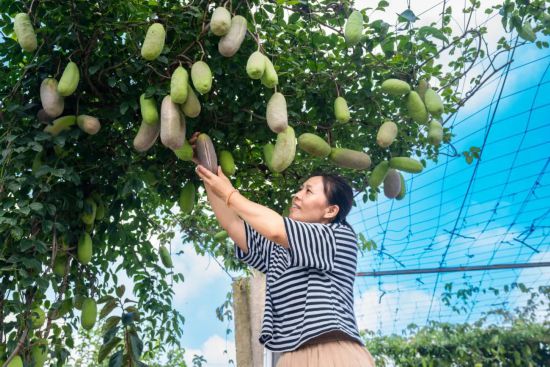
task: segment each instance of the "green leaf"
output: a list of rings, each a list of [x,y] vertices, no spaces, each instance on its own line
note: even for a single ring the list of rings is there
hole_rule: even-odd
[[[108,355],[122,340],[122,339],[118,337],[114,337],[111,339],[106,343],[101,346],[99,351],[98,354],[98,362],[101,363]]]
[[[117,300],[115,299],[111,299],[106,303],[100,312],[99,319],[101,319],[108,315],[110,313],[116,308],[117,304]]]
[[[102,327],[102,334],[104,334],[111,329],[116,326],[117,326],[121,319],[121,317],[119,316],[111,316],[109,317],[108,317]]]
[[[422,39],[426,39],[428,36],[432,36],[445,42],[448,42],[448,40],[444,33],[440,30],[434,27],[426,26],[424,26],[419,29],[417,33],[417,36]]]
[[[398,21],[401,22],[405,22],[412,23],[421,18],[416,17],[416,16],[412,10],[408,9],[399,14],[398,17]]]
[[[124,351],[120,350],[116,352],[110,357],[108,367],[122,367],[123,363],[123,352]]]

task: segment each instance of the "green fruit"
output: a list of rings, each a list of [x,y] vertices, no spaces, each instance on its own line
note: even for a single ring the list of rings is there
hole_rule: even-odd
[[[52,308],[49,313],[50,317],[54,320],[59,319],[63,317],[73,309],[73,300],[70,298],[66,298],[58,307],[54,309]]]
[[[209,67],[204,61],[198,61],[193,64],[191,71],[191,77],[195,90],[201,94],[207,93],[211,90],[212,84],[212,77],[213,79],[212,73]]]
[[[104,219],[106,210],[105,205],[99,193],[95,192],[91,194],[91,198],[96,202],[96,212],[95,221],[100,221]]]
[[[407,172],[412,173],[420,173],[424,168],[420,161],[407,157],[392,157],[389,162],[390,167],[396,169]]]
[[[224,174],[227,176],[230,176],[235,174],[236,169],[233,157],[230,151],[224,150],[220,152],[219,157],[220,165]]]
[[[272,167],[274,171],[279,173],[283,171],[290,166],[294,159],[296,150],[296,141],[294,129],[290,126],[288,126],[284,131],[277,134],[277,140],[273,152],[271,163]]]
[[[23,367],[23,362],[20,356],[18,355],[11,360],[9,364],[7,364],[7,367]]]
[[[385,148],[389,147],[394,141],[396,137],[398,132],[398,128],[396,124],[392,121],[386,120],[380,127],[378,131],[377,136],[376,142],[380,147]]]
[[[371,164],[371,160],[369,155],[363,152],[344,148],[332,148],[330,153],[329,158],[332,161],[337,165],[341,167],[353,169],[367,169]]]
[[[259,51],[254,51],[250,56],[247,61],[246,70],[249,77],[256,80],[262,77],[264,73],[266,64],[266,57]]]
[[[388,161],[383,161],[379,163],[378,163],[372,171],[369,177],[369,178],[368,182],[370,187],[374,190],[383,182],[387,174],[390,167]]]
[[[224,230],[217,232],[214,236],[214,240],[218,242],[219,242],[223,241],[228,238],[228,232]]]
[[[335,116],[337,121],[344,123],[349,121],[350,119],[350,114],[346,100],[342,97],[340,96],[335,99],[334,104],[334,110]]]
[[[182,112],[188,117],[193,118],[197,117],[201,111],[201,105],[199,100],[190,85],[188,85],[188,89],[187,98],[185,102],[181,107]]]
[[[187,71],[181,66],[178,66],[173,73],[171,79],[171,89],[170,94],[171,98],[174,103],[181,104],[185,102],[188,96],[188,80],[189,76]]]
[[[156,104],[154,98],[146,98],[145,93],[140,95],[140,109],[143,121],[147,124],[153,125],[159,123],[159,116]]]
[[[217,36],[222,36],[226,35],[229,31],[231,26],[231,15],[229,11],[224,7],[220,6],[215,9],[212,15],[210,23],[210,31]]]
[[[65,269],[67,260],[67,256],[63,254],[57,254],[57,255],[54,262],[53,270],[54,274],[55,274],[61,277],[65,276]]]
[[[194,184],[190,180],[181,190],[178,202],[180,207],[181,211],[186,214],[190,214],[193,210],[195,202],[196,188]]]
[[[525,22],[522,27],[517,29],[518,32],[518,36],[526,41],[530,42],[534,42],[537,38],[535,33],[532,28],[529,22]]]
[[[161,53],[164,47],[166,33],[164,28],[162,24],[158,23],[154,23],[149,27],[142,46],[141,50],[141,54],[144,59],[151,61],[156,59]]]
[[[247,19],[239,15],[237,15],[232,18],[231,22],[231,26],[227,34],[222,37],[219,42],[218,47],[220,54],[226,57],[232,57],[239,49],[243,41],[247,31]]]
[[[93,251],[93,246],[91,237],[88,233],[84,232],[80,237],[78,242],[77,251],[77,255],[78,259],[81,263],[85,265],[89,263],[92,257]]]
[[[28,14],[26,13],[20,13],[15,16],[14,23],[14,30],[18,41],[22,49],[28,52],[32,52],[36,50],[37,46],[37,39],[32,23]]]
[[[66,116],[60,117],[53,121],[51,125],[49,125],[44,128],[44,132],[50,133],[51,135],[56,136],[60,133],[65,130],[69,130],[71,126],[75,124],[76,122],[76,116],[74,115],[70,115]]]
[[[443,128],[441,124],[436,120],[432,120],[429,124],[428,137],[428,141],[432,144],[436,146],[439,146],[443,138]]]
[[[45,322],[46,316],[43,310],[39,307],[34,307],[31,311],[30,319],[31,319],[32,328],[34,329],[38,329],[43,326],[44,322]]]
[[[84,329],[89,330],[93,327],[96,321],[97,317],[97,305],[93,298],[86,298],[82,301],[81,325]]]
[[[288,121],[287,106],[285,97],[279,92],[277,92],[272,95],[267,105],[266,112],[266,117],[267,123],[270,129],[275,133],[280,133],[284,131],[288,126]]]
[[[399,172],[401,184],[401,189],[399,193],[396,198],[397,200],[401,200],[405,197],[406,193],[406,188],[405,181],[403,175]]]
[[[40,88],[40,98],[43,109],[46,114],[51,118],[55,118],[59,116],[63,113],[64,107],[64,97],[60,95],[57,89],[58,87],[58,81],[52,78],[47,78],[42,81]]]
[[[86,224],[91,225],[94,223],[96,214],[97,206],[96,202],[91,198],[86,198],[84,201],[84,210],[81,216],[81,220]]]
[[[180,110],[179,106],[174,103],[169,95],[166,95],[162,101],[161,110],[160,137],[162,144],[171,149],[174,150],[181,148],[184,142],[186,134],[186,125],[184,117]]]
[[[76,120],[77,124],[81,129],[82,130],[88,134],[93,135],[94,135],[100,130],[101,126],[99,120],[95,117],[87,115],[79,115]]]
[[[167,248],[163,245],[161,245],[159,249],[159,252],[161,260],[163,264],[166,268],[172,268],[173,266],[172,260],[169,252]]]
[[[329,156],[331,152],[331,148],[329,144],[325,140],[318,136],[314,134],[310,133],[305,133],[300,135],[298,139],[298,147],[306,152],[311,155],[322,158],[325,158]]]
[[[356,44],[361,40],[363,29],[363,17],[360,11],[354,10],[350,15],[347,21],[345,26],[344,33],[345,39],[348,46],[352,46]]]
[[[67,65],[62,75],[58,84],[57,90],[61,96],[65,96],[64,97],[72,95],[77,88],[80,78],[80,73],[77,64],[71,61]]]
[[[435,90],[429,88],[426,92],[424,98],[424,102],[427,110],[433,115],[437,117],[441,116],[444,112],[444,106],[440,96]]]
[[[272,63],[270,59],[266,56],[264,56],[265,60],[265,69],[263,74],[261,78],[261,83],[265,86],[269,88],[274,88],[277,84],[278,86],[278,76],[273,64]]]
[[[390,168],[388,171],[386,176],[384,180],[384,193],[386,197],[391,199],[395,198],[400,194],[401,190],[401,179],[400,175],[398,171]]]
[[[43,339],[39,339],[41,340],[36,341],[32,348],[31,349],[31,353],[32,359],[34,363],[33,366],[36,367],[43,367],[48,357],[48,345],[47,340]]]
[[[160,131],[160,124],[158,123],[152,125],[142,121],[139,129],[133,141],[133,145],[135,149],[139,152],[145,152],[153,146],[157,139],[159,135]]]
[[[420,79],[416,88],[417,93],[419,94],[422,100],[424,100],[425,94],[428,89],[429,89],[429,85],[427,81],[425,79]]]
[[[402,96],[407,94],[411,91],[411,87],[407,82],[397,79],[387,79],[382,83],[381,87],[382,91],[388,94],[395,96]]]
[[[193,149],[192,147],[187,140],[186,138],[183,145],[181,148],[174,150],[174,152],[179,159],[185,161],[192,161],[193,155]]]
[[[268,143],[263,146],[264,160],[266,165],[270,171],[275,172],[271,163],[272,161],[275,145],[271,143]]]
[[[428,112],[424,104],[424,103],[419,95],[416,91],[412,91],[408,94],[406,103],[408,112],[410,117],[416,122],[420,124],[425,124],[428,120]]]
[[[202,133],[197,137],[196,144],[196,153],[199,164],[210,170],[213,174],[217,175],[218,171],[218,162],[216,153],[211,138],[206,134]]]

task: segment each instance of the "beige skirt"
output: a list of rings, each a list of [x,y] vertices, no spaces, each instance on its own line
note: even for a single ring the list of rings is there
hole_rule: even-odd
[[[275,367],[375,367],[374,359],[366,347],[360,345],[359,343],[347,340],[331,340],[329,341],[323,341],[315,344],[303,346],[294,351],[283,353]]]

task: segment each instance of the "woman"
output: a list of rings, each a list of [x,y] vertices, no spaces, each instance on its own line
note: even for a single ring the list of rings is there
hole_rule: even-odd
[[[236,257],[266,274],[266,300],[260,341],[267,349],[283,353],[276,367],[317,367],[321,366],[356,367],[374,367],[374,361],[367,349],[363,346],[357,328],[353,307],[353,287],[357,258],[357,237],[345,218],[352,206],[353,194],[349,185],[339,176],[326,174],[314,175],[308,178],[293,198],[289,216],[283,217],[273,210],[248,200],[235,189],[219,167],[217,176],[201,165],[197,165],[196,172],[204,184],[210,204],[220,224],[228,233],[235,243]],[[194,146],[197,132],[189,142]]]

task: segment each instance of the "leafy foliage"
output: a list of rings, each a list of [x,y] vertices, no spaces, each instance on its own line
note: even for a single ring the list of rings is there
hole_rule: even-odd
[[[374,163],[398,155],[437,160],[439,148],[429,144],[424,126],[411,122],[401,101],[379,94],[380,82],[390,77],[404,79],[414,86],[421,77],[431,81],[441,94],[450,117],[485,82],[485,77],[474,78],[474,89],[462,96],[456,88],[470,66],[487,54],[482,48],[486,28],[466,29],[456,36],[450,27],[452,10],[446,7],[441,23],[415,28],[417,17],[410,9],[401,13],[396,27],[382,21],[369,19],[367,12],[385,11],[389,4],[381,0],[375,9],[362,10],[365,21],[364,39],[354,48],[347,48],[341,32],[353,5],[349,2],[261,1],[228,1],[230,10],[249,19],[249,31],[260,44],[248,37],[234,58],[222,58],[217,51],[218,39],[207,30],[214,4],[206,1],[136,0],[46,2],[2,0],[0,59],[0,156],[0,341],[0,358],[11,358],[18,352],[27,358],[33,337],[48,339],[51,355],[62,365],[74,344],[79,319],[73,307],[84,295],[103,302],[102,317],[115,308],[123,309],[120,321],[110,318],[104,331],[102,357],[109,358],[109,366],[141,365],[142,354],[178,344],[184,317],[172,308],[173,282],[183,282],[183,276],[161,267],[155,243],[168,244],[175,236],[176,224],[182,228],[182,241],[192,243],[200,253],[223,257],[225,268],[243,268],[234,258],[232,244],[213,241],[217,226],[202,195],[191,215],[175,214],[171,211],[186,180],[197,181],[192,163],[178,161],[174,153],[158,144],[141,155],[130,148],[140,123],[139,96],[143,93],[158,100],[169,93],[171,72],[181,64],[189,70],[194,61],[205,60],[214,74],[214,90],[200,97],[203,110],[198,118],[187,120],[187,132],[200,131],[210,134],[217,149],[231,150],[239,167],[233,184],[245,195],[280,212],[288,205],[289,193],[313,168],[337,171],[349,179],[364,202],[377,196],[366,188],[369,172],[334,168],[329,162],[299,153],[293,165],[281,174],[270,173],[262,159],[262,145],[275,139],[264,120],[266,102],[273,92],[246,77],[245,67],[248,56],[259,47],[273,62],[279,75],[279,89],[287,98],[290,121],[298,134],[314,131],[333,146],[361,150],[367,147]],[[38,119],[40,82],[49,76],[58,79],[69,60],[79,65],[81,78],[76,93],[65,99],[65,114],[97,116],[103,125],[98,135],[87,135],[75,127],[54,137],[43,131],[43,123]],[[506,27],[532,21],[535,30],[548,34],[549,27],[543,1],[508,1],[497,7]],[[150,63],[139,56],[146,30],[153,21],[161,22],[167,30],[167,42],[160,56]],[[23,52],[14,37],[13,18],[19,12],[29,13],[39,40],[35,53]],[[377,127],[387,117],[401,124],[397,141],[387,150],[375,145]],[[92,233],[94,257],[87,266],[76,262],[76,244],[83,230]],[[91,211],[85,200],[93,195],[104,203],[106,215],[90,227],[83,224],[80,216]],[[331,104],[338,94],[346,96],[353,118],[346,124],[335,123]],[[45,327],[32,331],[29,310],[37,305],[49,311]],[[119,294],[119,275],[125,273],[135,285],[127,299]],[[456,56],[446,69],[437,61],[444,51]],[[462,11],[472,16],[481,6],[478,1]],[[514,48],[503,39],[498,46],[505,53]],[[450,144],[452,135],[446,127],[444,142]],[[140,316],[139,327],[133,322],[138,311]],[[47,291],[55,293],[55,299],[47,298]],[[536,41],[538,47],[548,47],[547,43]]]

